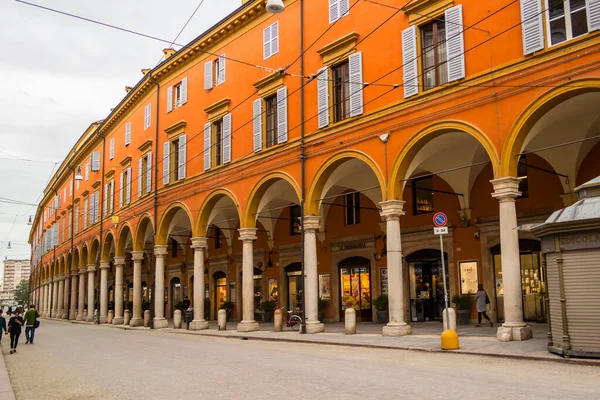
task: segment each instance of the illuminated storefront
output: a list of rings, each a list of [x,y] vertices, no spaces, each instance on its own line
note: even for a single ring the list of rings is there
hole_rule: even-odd
[[[340,270],[341,306],[341,314],[342,320],[346,309],[351,308],[355,308],[357,321],[372,321],[371,294],[370,260],[362,257],[353,257],[345,260],[339,264]]]

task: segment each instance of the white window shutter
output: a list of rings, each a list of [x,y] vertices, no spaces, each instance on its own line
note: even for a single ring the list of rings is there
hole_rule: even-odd
[[[165,185],[169,184],[170,180],[170,141],[169,143],[168,141],[164,143],[163,148],[163,184]]]
[[[152,184],[152,152],[149,152],[147,156],[147,160],[146,181],[146,192],[149,193],[151,192]]]
[[[417,94],[419,90],[418,83],[417,49],[417,39],[416,28],[414,25],[402,31],[402,46],[404,93],[404,99]]]
[[[271,55],[271,26],[269,26],[264,29],[263,34],[263,58],[266,59],[270,57]]]
[[[213,85],[213,61],[209,61],[204,64],[204,89],[207,90],[212,89]]]
[[[333,23],[334,22],[340,18],[340,13],[339,6],[340,0],[329,0],[329,23]]]
[[[89,177],[89,169],[90,163],[86,163],[85,168],[85,181],[88,181]]]
[[[98,221],[99,207],[99,193],[100,192],[96,191],[94,197],[94,222],[96,222]]]
[[[223,164],[231,162],[231,146],[232,124],[232,118],[231,114],[226,114],[223,118],[222,144],[222,160]]]
[[[211,123],[208,123],[204,125],[204,170],[207,170],[211,168]]]
[[[142,196],[143,186],[142,187],[143,181],[143,173],[144,175],[143,166],[143,158],[138,159],[138,198]]]
[[[181,86],[180,103],[182,105],[187,103],[188,85],[188,78],[186,77],[184,77],[181,82]]]
[[[348,59],[349,63],[349,73],[350,109],[350,116],[353,117],[363,114],[363,89],[362,58],[362,52],[357,52],[350,55]]]
[[[129,145],[131,140],[131,122],[128,122],[125,126],[125,145]]]
[[[69,182],[69,195],[72,196],[73,194],[73,182],[71,179]]]
[[[128,168],[127,169],[127,182],[126,199],[126,203],[129,204],[130,204],[131,200],[131,167],[130,167]]]
[[[600,0],[586,0],[587,14],[588,31],[591,32],[600,29]]]
[[[124,180],[124,174],[123,170],[120,174],[120,178],[119,195],[119,207],[122,208],[123,206],[123,202],[124,184],[123,186]]]
[[[219,69],[219,80],[218,84],[221,84],[225,82],[226,78],[226,55],[224,54],[219,57],[218,67]]]
[[[278,29],[278,22],[275,22],[275,23],[271,25],[271,55],[277,54],[279,50]]]
[[[253,137],[254,151],[257,152],[262,149],[262,99],[256,99],[253,103]]]
[[[75,232],[73,233],[77,234],[79,231],[79,217],[80,213],[79,208],[79,203],[75,208],[75,229],[74,227]]]
[[[349,0],[339,0],[339,18],[343,17],[349,14]]]
[[[171,112],[173,108],[173,87],[171,86],[170,85],[167,89],[167,108],[166,106],[167,113]]]
[[[445,11],[446,43],[447,65],[448,75],[448,82],[450,82],[461,79],[465,77],[465,58],[464,53],[463,20],[462,5],[460,5],[450,8]]]
[[[329,125],[329,80],[328,67],[322,67],[317,73],[317,83],[318,105],[318,129],[323,128]]]
[[[523,54],[526,55],[533,53],[544,48],[544,39],[542,13],[542,2],[539,0],[521,0],[520,3],[522,30]]]
[[[277,143],[282,143],[287,142],[288,138],[288,130],[287,107],[287,87],[283,87],[277,90]]]
[[[103,215],[106,216],[107,216],[108,212],[108,201],[109,187],[108,182],[106,185],[105,183],[103,202]]]
[[[182,179],[186,177],[186,166],[187,162],[186,158],[186,135],[181,135],[179,138],[179,148],[178,146],[179,156],[178,175],[178,179]]]
[[[87,217],[88,199],[84,199],[83,214],[83,228],[84,230],[87,226]]]
[[[110,184],[110,199],[109,206],[111,215],[112,214],[114,210],[114,199],[115,187],[115,183],[113,179]]]
[[[111,161],[114,157],[114,138],[111,138],[109,142],[109,158]]]
[[[100,152],[96,151],[91,153],[91,170],[94,171],[99,171],[100,169]]]

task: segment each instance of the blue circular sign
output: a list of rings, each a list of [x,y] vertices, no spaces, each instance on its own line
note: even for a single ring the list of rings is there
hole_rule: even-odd
[[[447,216],[442,212],[437,212],[433,217],[433,221],[435,226],[439,227],[443,227],[446,226],[447,222]]]

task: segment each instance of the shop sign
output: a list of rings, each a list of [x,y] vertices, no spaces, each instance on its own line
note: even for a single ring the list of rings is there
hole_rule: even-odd
[[[381,268],[380,271],[380,279],[381,295],[387,295],[388,293],[388,283],[387,268]]]
[[[560,245],[561,249],[566,250],[588,249],[593,248],[600,248],[600,231],[583,231],[585,232],[567,233],[560,233]]]

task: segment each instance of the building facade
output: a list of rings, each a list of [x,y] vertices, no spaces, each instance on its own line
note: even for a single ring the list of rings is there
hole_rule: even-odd
[[[144,69],[142,78],[104,120],[89,125],[47,187],[31,232],[34,296],[45,316],[92,320],[92,309],[99,308],[100,322],[105,324],[112,309],[115,324],[123,324],[123,309],[132,310],[131,325],[142,325],[143,310],[151,308],[155,328],[165,327],[178,303],[188,295],[194,306],[192,329],[204,329],[219,309],[232,303],[232,315],[240,331],[258,330],[259,304],[271,300],[288,309],[301,309],[303,294],[308,333],[325,329],[316,317],[321,306],[326,322],[343,320],[346,308],[356,309],[358,321],[375,321],[374,298],[389,295],[389,323],[382,329],[385,335],[409,334],[411,322],[439,320],[443,306],[442,266],[438,237],[433,234],[433,213],[443,211],[449,218],[449,233],[443,237],[449,294],[470,294],[482,283],[491,298],[493,318],[503,323],[498,332],[500,340],[524,340],[532,335],[527,323],[547,320],[545,278],[538,241],[526,228],[576,200],[573,188],[597,175],[600,168],[600,120],[597,112],[600,101],[600,0],[557,2],[542,0],[500,1],[485,7],[473,0],[353,1],[340,0],[284,1],[285,12],[270,15],[261,0],[249,1],[179,51],[165,49],[166,60],[152,70]]]
[[[8,260],[8,259],[3,262],[4,266],[4,271],[0,299],[3,303],[10,304],[14,304],[14,292],[18,285],[24,280],[29,280],[31,271],[31,261],[27,259],[21,260]]]

